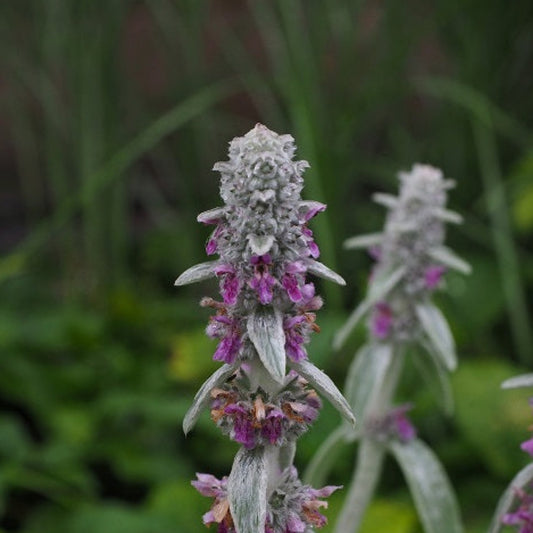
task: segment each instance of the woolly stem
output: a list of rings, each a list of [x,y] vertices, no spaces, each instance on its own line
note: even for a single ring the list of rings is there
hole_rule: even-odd
[[[380,476],[386,451],[384,447],[373,439],[363,436],[359,445],[356,464],[353,475],[351,485],[335,527],[335,533],[356,533],[359,529],[366,510],[372,498]],[[396,347],[393,361],[381,388],[377,390],[371,397],[366,412],[366,419],[362,421],[364,432],[364,426],[368,417],[375,417],[385,414],[391,406],[391,401],[395,394],[403,365],[404,357],[404,347]]]

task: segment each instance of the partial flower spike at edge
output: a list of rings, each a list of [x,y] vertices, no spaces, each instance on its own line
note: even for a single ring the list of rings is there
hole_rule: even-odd
[[[314,314],[323,305],[309,276],[316,276],[345,285],[344,279],[318,261],[320,252],[307,223],[327,207],[323,203],[301,200],[302,172],[310,165],[305,161],[293,161],[296,148],[292,136],[277,134],[259,124],[244,136],[230,141],[228,161],[216,163],[213,169],[221,174],[220,195],[225,205],[199,214],[198,221],[214,228],[206,246],[206,254],[217,258],[190,268],[177,279],[176,286],[216,277],[219,281],[220,299],[204,298],[200,305],[214,310],[205,333],[219,342],[212,359],[224,363],[199,389],[183,422],[184,433],[190,432],[203,408],[209,408],[213,420],[224,434],[241,445],[229,475],[220,480],[209,474],[198,474],[193,486],[203,495],[213,498],[213,505],[203,518],[205,525],[216,524],[218,533],[308,533],[326,524],[326,519],[319,509],[327,506],[326,498],[339,487],[331,486],[315,489],[301,482],[293,465],[296,439],[315,421],[321,406],[319,395],[329,400],[351,426],[356,422],[351,408],[329,377],[308,360],[306,346],[313,332],[318,330]]]

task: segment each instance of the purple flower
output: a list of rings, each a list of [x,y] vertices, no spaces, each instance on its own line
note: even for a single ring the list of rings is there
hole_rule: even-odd
[[[262,436],[269,441],[270,444],[273,445],[279,440],[282,435],[283,428],[282,423],[285,418],[283,412],[276,408],[273,408],[266,416],[262,424],[261,431]]]
[[[313,238],[313,233],[308,227],[304,226],[302,229],[302,234],[305,241],[307,245],[309,251],[309,255],[315,259],[319,257],[320,253],[319,247],[315,242]]]
[[[381,340],[386,338],[390,333],[393,323],[393,317],[391,307],[385,302],[379,302],[374,306],[374,310],[371,319],[371,331],[373,336]]]
[[[303,297],[301,290],[300,285],[305,279],[303,275],[306,271],[305,266],[300,261],[296,261],[287,264],[285,268],[285,273],[282,279],[282,285],[285,289],[291,301],[295,303],[301,301]]]
[[[412,409],[412,405],[406,404],[398,407],[389,412],[388,416],[391,422],[393,432],[398,439],[403,442],[408,442],[412,440],[416,437],[416,429],[409,419],[406,415],[407,412]]]
[[[271,256],[268,254],[260,256],[252,256],[250,261],[254,266],[254,276],[248,285],[257,292],[259,297],[260,302],[264,305],[268,304],[272,301],[273,295],[273,288],[277,281],[269,272],[269,268],[272,264]]]
[[[302,344],[306,341],[301,331],[301,326],[307,322],[307,319],[305,315],[298,315],[284,320],[284,327],[286,338],[285,347],[287,354],[293,361],[298,362],[307,358],[307,353]]]
[[[219,225],[216,228],[209,239],[208,240],[206,246],[206,251],[207,255],[212,255],[217,251],[218,247],[218,239],[222,233],[223,229],[223,227]]]
[[[533,438],[530,439],[522,443],[520,447],[521,447],[521,449],[533,457]]]
[[[237,442],[241,443],[248,449],[253,448],[256,444],[255,432],[252,414],[244,407],[238,404],[230,404],[224,410],[225,414],[232,415],[233,421],[233,433],[232,438]]]
[[[314,202],[314,206],[309,209],[306,212],[303,217],[303,222],[307,222],[312,218],[318,214],[319,212],[323,212],[326,208],[327,206],[318,202]]]
[[[241,283],[237,277],[234,267],[228,264],[222,264],[214,267],[214,273],[218,276],[222,276],[221,287],[221,292],[224,302],[228,305],[235,305],[241,288]]]
[[[427,289],[432,289],[436,288],[439,284],[446,269],[445,267],[438,265],[431,265],[425,270],[424,277],[425,285]]]
[[[240,330],[238,321],[225,315],[219,315],[211,316],[210,322],[206,330],[207,335],[213,338],[221,338],[221,339],[213,356],[213,360],[218,361],[223,361],[229,364],[234,362],[242,345]]]
[[[515,491],[516,495],[521,502],[518,508],[513,512],[504,514],[500,522],[506,525],[512,525],[521,526],[518,530],[519,533],[533,533],[533,497],[521,489],[516,488]]]
[[[229,507],[229,502],[227,498],[227,477],[224,477],[220,480],[209,474],[201,474],[196,473],[198,479],[190,482],[203,496],[214,497],[215,499],[211,508],[208,512],[203,515],[203,523],[208,526],[213,523],[218,524],[217,533],[234,533],[235,531]]]

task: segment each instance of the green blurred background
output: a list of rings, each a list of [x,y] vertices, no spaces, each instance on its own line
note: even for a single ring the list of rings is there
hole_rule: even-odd
[[[354,0],[3,0],[0,5],[2,79],[0,83],[1,244],[0,279],[0,530],[30,533],[159,533],[204,531],[200,518],[210,505],[188,484],[196,471],[227,475],[236,446],[220,435],[206,414],[188,439],[181,434],[181,420],[198,386],[218,366],[210,359],[215,345],[202,334],[209,313],[196,305],[201,295],[216,295],[215,283],[175,289],[172,282],[182,270],[203,259],[208,230],[195,222],[197,212],[219,205],[217,176],[209,169],[226,155],[227,142],[260,121],[275,131],[294,134],[301,157],[310,161],[304,196],[327,203],[329,209],[312,222],[325,262],[348,279],[347,289],[318,283],[327,303],[318,318],[323,331],[312,340],[310,356],[341,384],[352,354],[365,337],[362,327],[341,354],[330,351],[332,333],[363,295],[371,259],[363,253],[342,251],[342,240],[354,234],[380,230],[384,212],[369,200],[374,191],[396,192],[396,172],[420,160],[440,167],[459,184],[450,197],[450,208],[465,214],[464,226],[449,228],[449,243],[475,267],[469,279],[449,273],[447,293],[437,297],[456,335],[461,364],[453,379],[457,407],[453,417],[446,417],[414,372],[407,372],[400,396],[416,400],[413,416],[423,438],[436,449],[457,488],[468,532],[484,531],[501,489],[528,458],[518,448],[532,419],[525,391],[500,391],[501,380],[533,368],[532,331],[528,306],[533,288],[533,164],[533,3],[529,0],[358,1]],[[415,533],[421,531],[397,466],[389,463],[364,532]],[[328,405],[315,427],[301,441],[296,461],[301,468],[339,419]],[[329,481],[347,483],[353,450],[345,450]],[[342,493],[332,500],[330,517],[339,505]]]

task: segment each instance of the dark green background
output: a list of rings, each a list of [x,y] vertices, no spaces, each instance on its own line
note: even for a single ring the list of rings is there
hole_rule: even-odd
[[[469,533],[484,531],[500,491],[527,458],[518,448],[532,419],[525,391],[500,391],[501,380],[533,368],[531,320],[527,308],[533,290],[533,75],[533,5],[530,0],[357,1],[353,0],[211,0],[4,0],[0,6],[2,80],[0,84],[1,246],[0,273],[0,530],[30,533],[159,533],[203,531],[200,516],[210,505],[188,485],[196,470],[227,475],[236,447],[221,436],[205,414],[189,439],[184,439],[179,425],[197,387],[217,365],[210,359],[215,345],[202,334],[209,313],[196,305],[201,295],[216,295],[215,283],[176,289],[171,285],[180,272],[205,258],[203,246],[209,231],[195,222],[197,212],[219,205],[217,175],[209,171],[215,161],[224,159],[228,141],[261,122],[276,131],[295,135],[299,157],[310,161],[305,196],[328,204],[328,210],[312,222],[324,261],[349,281],[345,289],[318,282],[326,303],[317,320],[324,331],[313,339],[309,353],[340,385],[355,348],[365,339],[362,327],[342,353],[331,353],[332,334],[363,295],[371,262],[364,252],[344,252],[340,244],[352,234],[379,231],[384,211],[369,200],[374,191],[396,192],[396,172],[418,161],[439,166],[459,184],[450,196],[450,207],[466,216],[464,226],[449,228],[449,244],[475,267],[469,279],[450,273],[447,292],[437,297],[457,339],[460,367],[453,379],[457,413],[447,419],[412,370],[407,371],[400,398],[415,400],[413,416],[423,438],[436,449],[457,488]],[[376,504],[370,511],[366,532],[413,533],[420,531],[397,467],[388,464]],[[301,441],[296,461],[302,468],[325,436],[339,421],[328,405],[317,424]],[[352,450],[345,451],[330,479],[336,484],[347,482]],[[331,516],[343,495],[332,497]]]

